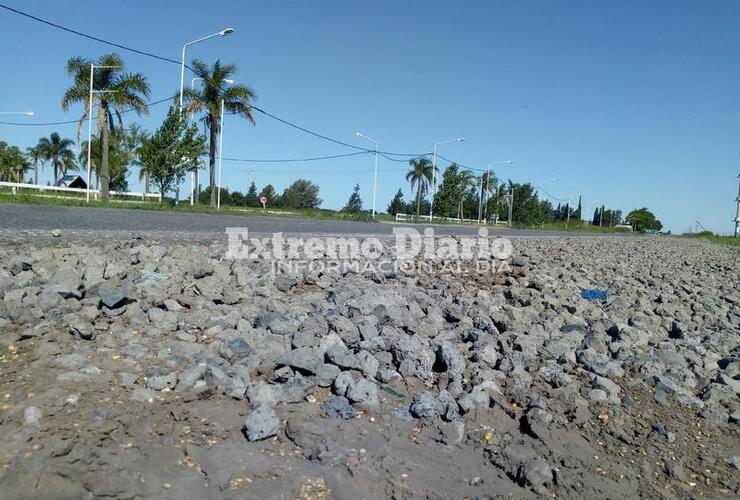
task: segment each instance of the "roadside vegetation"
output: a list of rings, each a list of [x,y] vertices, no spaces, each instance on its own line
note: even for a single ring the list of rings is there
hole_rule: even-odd
[[[717,235],[710,231],[703,231],[696,233],[685,233],[682,235],[683,237],[704,239],[713,243],[734,246],[740,248],[740,238],[732,236],[727,236]]]
[[[149,114],[150,83],[144,74],[131,71],[119,55],[111,52],[95,60],[73,57],[67,61],[67,72],[71,81],[60,102],[63,111],[82,106],[76,141],[53,132],[25,150],[0,141],[0,181],[38,184],[39,171],[50,168],[54,185],[70,172],[86,172],[90,161],[91,185],[100,194],[88,205],[79,193],[27,192],[12,195],[0,190],[0,201],[79,206],[103,206],[158,210],[181,210],[209,212],[220,206],[222,212],[286,214],[346,220],[373,220],[371,211],[362,204],[359,184],[355,186],[342,210],[321,209],[320,187],[308,179],[297,179],[280,193],[272,183],[259,188],[252,182],[246,192],[218,188],[217,162],[222,112],[239,116],[256,126],[252,105],[257,95],[250,87],[233,82],[239,68],[218,60],[211,64],[197,60],[190,62],[195,75],[190,87],[183,90],[182,101],[175,99],[160,127],[151,134],[136,123],[124,124],[124,117]],[[620,208],[597,206],[592,215],[583,211],[582,200],[557,200],[531,184],[500,180],[494,171],[465,168],[453,162],[442,173],[426,154],[410,160],[405,179],[413,195],[406,201],[402,186],[387,205],[386,214],[379,210],[374,220],[391,221],[398,214],[405,214],[404,222],[428,223],[432,213],[434,223],[496,224],[516,227],[598,232],[624,230],[616,226],[628,224],[638,232],[659,232],[663,224],[645,207],[624,215]],[[164,195],[157,201],[120,198],[110,192],[129,192],[128,177],[136,171],[146,195],[152,187]],[[80,141],[80,128],[89,118],[95,122],[90,143]],[[190,205],[191,192],[181,192],[180,187],[189,174],[194,178],[194,205]],[[91,109],[89,99],[91,63],[95,65],[92,78],[93,100]],[[205,182],[199,181],[202,168],[206,170]],[[203,136],[198,133],[197,121],[203,124]]]

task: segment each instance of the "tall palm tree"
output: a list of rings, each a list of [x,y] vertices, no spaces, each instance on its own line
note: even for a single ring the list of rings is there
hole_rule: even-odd
[[[93,72],[93,106],[98,105],[96,118],[98,134],[102,139],[102,155],[100,167],[100,197],[106,200],[109,196],[110,171],[109,166],[109,134],[115,134],[118,127],[123,128],[122,113],[133,109],[138,115],[149,115],[146,101],[150,96],[150,85],[141,73],[125,73],[123,60],[116,54],[102,55],[96,62],[79,57],[70,58],[67,63],[67,72],[73,79],[72,85],[64,94],[61,104],[62,109],[66,112],[73,103],[83,103],[84,111],[78,126],[78,141],[80,129],[83,123],[93,113],[89,106],[90,74],[91,63],[101,67]]]
[[[184,110],[189,114],[202,114],[205,124],[209,130],[209,158],[211,205],[216,206],[217,195],[215,166],[217,150],[217,139],[220,132],[221,106],[223,102],[225,112],[242,116],[254,125],[255,121],[252,111],[252,103],[256,98],[256,94],[247,86],[229,83],[229,79],[237,70],[237,66],[230,64],[222,65],[219,59],[210,67],[202,61],[194,60],[192,64],[193,71],[198,78],[202,79],[202,86],[198,89],[185,89],[183,95]]]
[[[43,170],[44,163],[44,157],[42,149],[38,143],[36,146],[26,148],[26,154],[33,164],[34,170],[34,184],[38,185],[38,178],[39,164],[40,162]]]
[[[418,221],[420,215],[421,203],[423,193],[427,190],[432,179],[434,168],[431,161],[427,158],[422,157],[409,160],[409,164],[411,168],[406,175],[406,179],[411,185],[412,190],[416,189],[417,207],[416,214],[416,218]]]
[[[73,140],[66,138],[62,138],[58,133],[54,132],[48,137],[41,137],[36,147],[39,151],[44,161],[49,161],[53,169],[53,173],[54,177],[53,184],[56,184],[60,177],[66,174],[67,170],[76,170],[75,156],[71,147],[75,144]]]

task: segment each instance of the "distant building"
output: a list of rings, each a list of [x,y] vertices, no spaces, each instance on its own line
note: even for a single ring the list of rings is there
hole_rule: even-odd
[[[56,182],[55,186],[60,187],[76,188],[83,189],[87,189],[87,185],[85,181],[78,175],[65,175]]]

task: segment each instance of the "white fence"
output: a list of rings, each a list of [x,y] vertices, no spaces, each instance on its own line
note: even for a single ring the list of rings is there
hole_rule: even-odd
[[[434,217],[433,219],[441,223],[475,224],[485,224],[485,221],[479,221],[475,219],[466,219],[438,217]],[[415,220],[416,216],[412,214],[397,213],[395,217],[395,222],[411,221]],[[432,218],[428,215],[419,215],[418,219],[432,223]],[[506,225],[506,222],[497,221],[492,225]]]
[[[74,188],[59,186],[48,186],[23,183],[17,183],[0,181],[0,187],[5,187],[12,188],[14,195],[20,189],[29,189],[36,190],[42,193],[49,191],[56,192],[68,192],[85,194],[89,192],[91,196],[95,199],[99,198],[100,191],[91,189]],[[148,198],[153,198],[161,201],[161,195],[157,193],[129,192],[123,192],[109,191],[110,195],[118,196],[137,197],[144,201]]]

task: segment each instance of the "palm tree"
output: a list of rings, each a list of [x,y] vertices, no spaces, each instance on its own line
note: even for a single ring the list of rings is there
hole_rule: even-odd
[[[110,178],[109,185],[117,188],[125,180],[127,171],[126,169],[127,155],[120,149],[118,136],[113,136],[109,144],[108,160],[109,166],[109,174]],[[95,184],[95,189],[98,189],[98,183],[102,181],[101,170],[102,172],[102,164],[103,150],[100,138],[96,135],[93,135],[90,151],[91,163],[91,170],[95,175],[96,179]],[[87,169],[87,141],[83,141],[78,158],[80,164],[82,168]]]
[[[54,132],[48,137],[41,137],[36,147],[39,151],[43,160],[51,162],[54,177],[53,184],[55,184],[67,171],[76,169],[75,156],[71,146],[74,145],[74,141],[67,138],[62,138],[58,133]]]
[[[457,179],[457,189],[460,194],[460,198],[458,202],[458,209],[457,213],[458,219],[462,219],[464,214],[463,211],[464,200],[469,189],[478,185],[479,178],[474,175],[472,171],[468,170],[463,170],[459,172]]]
[[[411,185],[412,190],[416,189],[417,206],[416,215],[416,219],[419,220],[421,205],[421,201],[424,193],[431,182],[434,168],[431,161],[427,158],[422,157],[409,160],[409,164],[411,168],[406,175],[406,179]]]
[[[8,146],[6,142],[0,141],[0,180],[19,183],[23,181],[23,177],[30,167],[30,164],[25,156],[19,148],[15,146]]]
[[[38,185],[38,169],[40,162],[43,170],[44,163],[44,157],[42,149],[38,143],[37,146],[31,147],[26,148],[26,154],[33,164],[34,170],[34,184]]]
[[[202,61],[194,60],[192,64],[193,71],[198,78],[202,79],[202,85],[200,89],[185,89],[183,95],[184,110],[189,114],[202,114],[204,122],[209,130],[209,157],[211,205],[215,207],[217,197],[215,163],[217,151],[217,138],[220,131],[221,108],[222,100],[225,112],[242,116],[254,125],[255,121],[252,112],[252,102],[256,99],[256,95],[249,87],[232,83],[229,78],[237,71],[237,67],[231,64],[223,65],[218,59],[210,68]]]
[[[133,123],[127,128],[125,136],[121,138],[121,145],[126,157],[128,165],[139,168],[139,180],[144,182],[144,192],[149,193],[149,178],[146,172],[142,167],[140,160],[141,149],[145,141],[149,139],[150,134],[137,123]]]
[[[96,117],[98,133],[102,138],[102,151],[100,169],[100,195],[102,199],[108,199],[110,177],[109,162],[109,133],[115,134],[118,126],[123,130],[122,113],[133,109],[139,115],[149,115],[145,99],[150,98],[150,85],[141,73],[125,73],[123,60],[116,54],[102,55],[96,62],[79,57],[70,58],[67,63],[67,72],[73,79],[73,85],[65,92],[60,106],[66,112],[73,103],[83,103],[84,111],[78,126],[78,141],[80,128],[85,119],[91,117],[92,111],[89,107],[90,73],[91,63],[101,67],[93,74],[93,105],[98,104]]]

